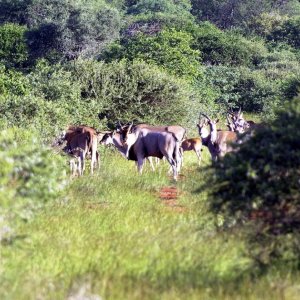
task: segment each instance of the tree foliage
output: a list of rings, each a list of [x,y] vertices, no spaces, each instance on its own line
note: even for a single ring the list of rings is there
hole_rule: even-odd
[[[75,66],[74,76],[80,84],[83,98],[95,108],[92,112],[106,112],[111,122],[115,122],[120,119],[129,121],[136,119],[143,122],[158,123],[186,123],[190,114],[195,114],[194,110],[196,103],[193,101],[195,96],[193,91],[189,86],[187,82],[171,76],[157,67],[138,60],[131,61],[121,60],[123,61],[106,64],[102,62],[97,63],[90,61],[86,61],[78,62]]]
[[[86,57],[94,57],[98,55],[108,43],[112,41],[118,37],[120,26],[120,16],[118,10],[106,5],[101,2],[90,2],[76,3],[65,0],[61,1],[56,0],[54,1],[35,0],[28,8],[27,23],[31,30],[29,36],[29,43],[34,56],[39,57],[44,56],[54,51],[58,54],[70,59],[78,57],[80,55]]]
[[[215,175],[213,175],[215,188],[210,199],[211,209],[224,217],[226,222],[248,223],[253,227],[249,232],[251,241],[256,243],[259,248],[258,254],[266,253],[265,257],[259,256],[263,263],[267,263],[269,259],[273,258],[288,259],[299,259],[299,248],[300,204],[299,181],[300,159],[299,144],[300,138],[298,129],[300,125],[300,99],[296,98],[287,104],[284,109],[280,110],[276,119],[267,126],[257,132],[247,141],[238,146],[239,150],[227,156],[215,166]]]
[[[6,23],[0,27],[0,41],[1,39],[0,48],[0,62],[4,64],[9,67],[20,67],[24,64],[28,57],[28,50],[25,36],[26,30],[26,26],[20,26],[16,24],[12,23]]]
[[[133,38],[129,38],[123,41],[122,45],[115,53],[111,52],[107,54],[110,60],[112,59],[111,53],[112,54],[119,58],[126,58],[130,60],[139,59],[143,60],[151,64],[155,64],[168,70],[171,74],[192,79],[201,75],[200,52],[192,48],[192,37],[189,33],[175,30],[173,29],[166,29],[154,35],[139,34]]]
[[[214,0],[210,1],[200,0],[192,0],[192,12],[200,21],[209,21],[221,28],[241,28],[247,32],[248,30],[248,26],[254,19],[263,14],[278,12],[282,15],[290,15],[299,14],[300,10],[300,6],[297,0],[286,1],[276,0],[247,0],[243,1],[235,0]]]
[[[221,106],[233,109],[241,108],[246,111],[253,112],[268,112],[271,108],[273,109],[278,104],[279,98],[281,95],[279,82],[271,80],[265,75],[263,71],[253,71],[249,68],[241,67],[212,66],[207,68],[206,69],[206,74],[207,79],[217,92],[216,101],[221,104]]]
[[[194,33],[194,47],[201,51],[204,62],[208,64],[218,64],[243,65],[258,64],[262,57],[266,54],[267,50],[264,44],[257,40],[248,40],[238,33],[229,31],[225,32],[208,22],[203,22]]]

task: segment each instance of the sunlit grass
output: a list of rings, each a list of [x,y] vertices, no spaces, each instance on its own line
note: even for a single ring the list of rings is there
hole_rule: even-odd
[[[168,164],[161,162],[156,172],[151,172],[150,167],[146,165],[142,176],[137,176],[135,164],[108,150],[102,150],[101,168],[93,177],[87,174],[81,178],[74,179],[60,199],[44,208],[30,223],[18,225],[16,230],[18,234],[12,243],[1,247],[0,299],[65,299],[82,291],[87,295],[97,295],[105,299],[276,299],[283,293],[293,300],[298,287],[287,277],[285,286],[281,287],[281,275],[266,275],[258,281],[253,279],[248,275],[253,262],[245,256],[245,246],[239,235],[216,232],[213,216],[206,209],[206,190],[195,193],[204,181],[206,175],[204,166],[210,162],[207,150],[203,152],[204,160],[200,168],[197,164],[197,159],[195,153],[186,153],[182,179],[176,183],[167,174]],[[177,203],[183,210],[167,205],[159,196],[160,187],[177,186],[179,193]]]

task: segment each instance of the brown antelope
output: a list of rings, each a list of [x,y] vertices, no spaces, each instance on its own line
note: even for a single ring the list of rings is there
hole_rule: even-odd
[[[65,147],[63,149],[64,152],[74,158],[70,160],[70,167],[72,175],[76,175],[76,170],[79,176],[83,175],[85,168],[85,159],[90,153],[91,157],[91,173],[92,175],[96,162],[100,167],[99,158],[99,154],[97,150],[98,140],[102,134],[95,131],[95,129],[88,126],[82,125],[77,126],[69,126],[66,131],[64,131],[60,137],[55,143],[59,145],[66,143]],[[77,161],[77,167],[76,164],[76,159]]]
[[[196,154],[198,158],[198,163],[200,166],[201,160],[202,142],[201,138],[189,138],[191,139],[186,139],[182,141],[181,145],[181,149],[183,152],[188,151],[194,151]],[[183,155],[182,157],[182,165],[183,163]]]
[[[222,157],[227,153],[233,150],[233,148],[230,144],[237,141],[238,136],[236,132],[224,130],[219,130],[218,132],[216,125],[219,121],[219,118],[215,121],[210,118],[204,114],[202,114],[205,118],[205,120],[199,120],[199,123],[197,125],[199,132],[199,134],[202,140],[202,144],[208,147],[210,153],[213,161],[216,161]],[[206,128],[209,127],[209,131],[208,128]]]

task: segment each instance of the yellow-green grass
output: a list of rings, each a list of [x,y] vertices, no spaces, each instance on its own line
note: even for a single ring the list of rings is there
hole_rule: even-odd
[[[167,163],[161,163],[156,172],[152,173],[146,164],[143,176],[138,176],[134,163],[127,161],[118,154],[106,149],[101,152],[101,169],[93,176],[87,175],[73,180],[63,195],[53,203],[48,204],[30,223],[16,225],[17,235],[10,245],[1,245],[0,299],[67,299],[68,297],[81,295],[99,297],[93,299],[285,299],[297,299],[298,287],[295,277],[290,278],[288,273],[269,273],[259,278],[251,277],[249,271],[254,264],[245,254],[245,245],[239,234],[219,232],[214,227],[215,218],[207,211],[206,195],[207,191],[200,188],[206,176],[205,165],[209,164],[209,155],[207,151],[203,152],[204,160],[200,168],[197,164],[197,159],[195,153],[185,153],[185,163],[180,180],[176,183],[167,175],[168,167]],[[175,206],[166,205],[166,201],[159,198],[160,187],[176,186],[179,192],[179,197]]]

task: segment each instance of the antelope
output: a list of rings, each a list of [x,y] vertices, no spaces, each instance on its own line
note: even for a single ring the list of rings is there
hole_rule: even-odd
[[[63,149],[64,152],[73,157],[70,161],[70,170],[72,175],[75,176],[77,171],[79,176],[83,175],[85,168],[85,159],[89,153],[91,156],[91,174],[93,174],[95,164],[97,163],[99,168],[99,154],[97,150],[98,139],[100,138],[102,134],[95,131],[95,129],[84,125],[77,126],[69,126],[66,131],[65,130],[54,144],[60,145],[66,143],[65,147]],[[77,160],[77,166],[75,165]]]
[[[145,129],[143,128],[148,129],[153,132],[167,132],[172,133],[177,140],[181,143],[185,137],[186,135],[186,129],[181,126],[177,125],[161,126],[155,126],[147,124],[136,124],[138,125],[134,125],[134,128]],[[130,126],[133,127],[133,122],[129,123],[130,124],[122,125],[119,121],[116,129],[117,131],[122,133],[122,139],[125,139],[127,133]],[[179,163],[177,165],[177,170],[179,173],[182,163],[182,155],[181,151],[180,151],[178,159],[179,159]]]
[[[123,140],[123,144],[127,147],[126,153],[126,157],[130,158],[131,153],[129,152],[133,151],[137,159],[139,173],[142,174],[144,159],[150,156],[161,158],[165,157],[169,163],[171,167],[173,172],[173,176],[174,180],[177,180],[179,165],[181,161],[181,157],[179,148],[180,146],[180,142],[174,133],[163,130],[151,129],[150,126],[142,126],[130,124],[125,133],[120,131]],[[152,128],[156,128],[153,125]]]
[[[114,145],[123,157],[126,158],[127,147],[123,145],[122,141],[121,134],[115,131],[110,131],[112,132],[107,132],[103,137],[100,142],[100,144],[109,145]],[[152,159],[152,157],[148,157],[145,159],[147,159],[149,163],[152,170],[153,171],[155,171],[155,168]],[[137,159],[136,155],[132,152],[130,157],[127,159],[132,160],[134,160],[137,164]],[[158,164],[157,160],[156,163],[157,164]]]
[[[217,130],[216,125],[219,121],[219,119],[215,120],[210,119],[206,114],[202,114],[205,118],[205,120],[199,120],[199,123],[197,125],[200,136],[202,140],[202,144],[208,148],[211,155],[213,161],[216,161],[222,157],[227,153],[232,151],[233,147],[229,144],[237,141],[238,136],[236,132],[226,130]],[[208,131],[207,126],[210,126]]]
[[[234,131],[240,134],[244,133],[247,130],[254,124],[256,124],[252,121],[247,121],[243,118],[243,114],[240,107],[239,112],[231,112],[233,111],[228,112],[227,116],[227,120],[228,124],[226,125],[231,129],[229,130]]]
[[[201,138],[191,138],[189,139],[185,139],[181,144],[181,148],[180,148],[183,152],[188,151],[194,151],[196,154],[198,158],[198,163],[200,166],[201,160],[202,143]],[[182,157],[182,165],[183,163],[183,155]]]

